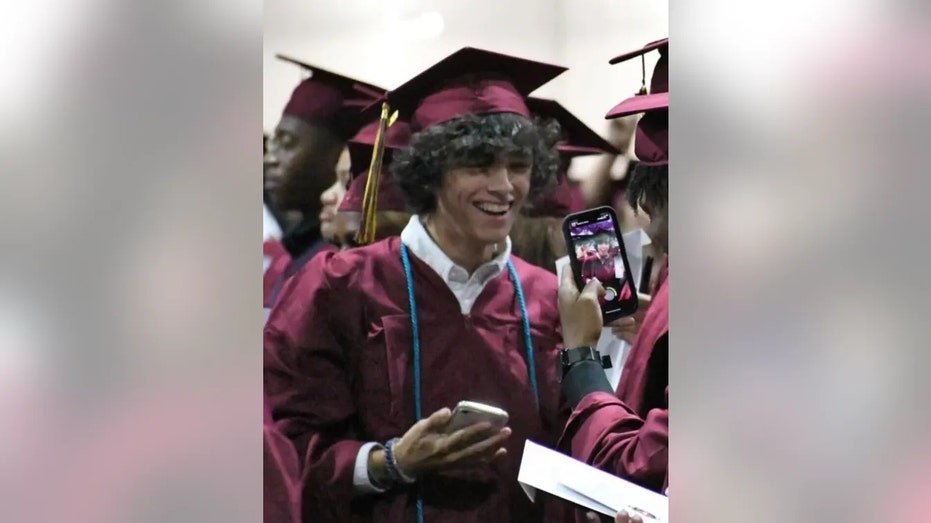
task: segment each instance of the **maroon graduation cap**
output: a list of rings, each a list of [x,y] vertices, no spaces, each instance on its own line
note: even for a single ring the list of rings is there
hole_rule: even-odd
[[[374,146],[368,185],[377,190],[384,153],[383,137],[389,120],[395,113],[401,120],[409,122],[412,133],[470,114],[483,115],[503,113],[513,113],[530,118],[530,112],[524,99],[527,95],[567,70],[567,68],[471,47],[464,47],[436,63],[385,95],[373,108],[380,106],[380,130]],[[367,188],[362,223],[357,240],[361,245],[374,241],[375,191]]]
[[[668,108],[651,111],[644,114],[639,121],[636,129],[634,149],[640,164],[651,166],[669,165],[668,140]]]
[[[294,116],[310,123],[322,124],[334,130],[342,139],[347,139],[357,132],[363,121],[361,114],[362,110],[385,93],[384,89],[365,82],[320,68],[290,57],[278,54],[277,59],[297,65],[311,73],[311,77],[302,81],[293,91],[290,99],[283,112],[284,115]]]
[[[347,144],[350,156],[352,177],[346,194],[340,206],[339,211],[363,212],[364,195],[368,179],[368,172],[378,129],[379,121],[374,121],[363,127]],[[406,206],[398,183],[389,173],[383,172],[379,179],[379,184],[376,197],[376,207],[378,211],[387,211],[406,212]],[[384,164],[389,163],[392,151],[404,147],[408,144],[411,134],[409,124],[398,119],[387,129]]]
[[[607,153],[618,154],[617,149],[608,142],[558,102],[554,100],[531,97],[527,97],[526,102],[532,114],[540,117],[555,119],[559,124],[563,134],[563,140],[556,146],[561,156],[571,158],[578,156]]]
[[[400,118],[410,122],[412,132],[416,132],[470,113],[480,115],[500,113],[515,113],[526,117],[530,115],[524,97],[567,70],[563,67],[470,47],[464,47],[431,66],[386,95],[386,100],[390,108],[399,111]]]
[[[569,159],[579,156],[608,153],[618,154],[616,148],[555,100],[528,97],[526,101],[531,113],[539,117],[555,119],[561,127],[564,139],[556,147],[562,159]],[[566,170],[560,169],[557,186],[549,190],[531,204],[528,215],[535,216],[564,217],[573,210],[573,191]]]
[[[643,82],[639,93],[623,101],[611,109],[604,118],[611,119],[634,114],[663,109],[668,109],[668,37],[648,44],[642,48],[621,55],[610,60],[611,65],[624,62],[640,56],[643,73]],[[660,57],[654,68],[649,91],[646,88],[646,74],[645,55],[655,50],[659,52]]]

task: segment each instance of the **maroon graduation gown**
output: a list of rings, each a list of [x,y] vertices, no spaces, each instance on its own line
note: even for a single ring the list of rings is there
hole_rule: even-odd
[[[559,444],[560,449],[593,466],[658,492],[663,492],[667,484],[668,462],[668,407],[651,409],[643,419],[614,395],[602,392],[587,395],[573,411]]]
[[[668,261],[661,270],[652,301],[630,352],[615,395],[600,392],[587,395],[573,411],[559,442],[559,448],[586,463],[658,492],[664,492],[668,482],[668,369],[661,369],[650,363],[656,349],[668,351]],[[653,401],[649,388],[660,386],[656,383],[663,383],[659,402]]]
[[[299,501],[300,497],[300,475],[298,458],[292,443],[274,427],[268,407],[267,402],[264,409],[265,417],[263,440],[264,440],[264,515],[263,522],[268,523],[298,523],[300,519]]]
[[[322,278],[293,278],[287,285],[265,328],[265,385],[276,426],[295,443],[304,466],[304,510],[322,522],[362,521],[415,522],[416,487],[380,494],[353,496],[353,471],[357,455],[364,442],[385,440],[403,435],[415,421],[412,358],[412,340],[406,283],[400,256],[400,239],[396,237],[312,261],[304,270],[321,270]],[[530,386],[518,302],[507,270],[487,284],[469,315],[463,316],[457,300],[441,277],[411,253],[421,340],[422,410],[424,417],[443,407],[453,407],[463,399],[498,405],[509,412],[512,431],[506,459],[472,470],[446,471],[421,478],[426,522],[541,522],[543,509],[530,503],[516,481],[524,441],[529,438],[553,448],[564,423],[556,372],[560,339],[556,276],[512,256],[525,293],[531,328],[542,411],[537,411]]]
[[[660,271],[650,305],[625,363],[617,389],[617,397],[642,418],[651,409],[665,407],[665,391],[668,386],[668,332],[669,328],[668,317],[668,257]]]

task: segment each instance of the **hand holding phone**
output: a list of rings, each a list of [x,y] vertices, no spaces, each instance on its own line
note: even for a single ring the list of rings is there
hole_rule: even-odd
[[[577,287],[581,290],[590,279],[596,279],[604,286],[605,293],[599,299],[604,324],[635,313],[638,307],[637,290],[631,273],[623,240],[614,210],[610,207],[598,207],[567,216],[562,224],[571,266]]]

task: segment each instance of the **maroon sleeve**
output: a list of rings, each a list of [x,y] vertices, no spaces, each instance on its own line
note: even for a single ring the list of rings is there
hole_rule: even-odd
[[[570,452],[573,457],[601,469],[655,491],[659,492],[665,480],[668,464],[668,409],[654,409],[648,412],[646,419],[641,419],[615,396],[607,393],[597,392],[585,397],[572,413],[559,443],[560,449]]]
[[[266,425],[264,432],[264,523],[295,523],[301,520],[298,501],[299,497],[299,473],[297,456],[294,451],[292,443],[276,431],[273,427]]]
[[[306,513],[311,507],[348,508],[352,497],[354,464],[357,455],[364,442],[352,439],[356,409],[350,387],[349,367],[343,347],[353,346],[346,311],[363,310],[355,304],[352,294],[346,292],[344,280],[332,274],[330,256],[317,256],[287,282],[265,328],[264,335],[264,378],[268,404],[275,427],[293,442],[301,462],[305,486],[302,498]]]

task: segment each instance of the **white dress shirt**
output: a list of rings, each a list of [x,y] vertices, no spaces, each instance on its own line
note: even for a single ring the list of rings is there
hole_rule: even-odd
[[[474,303],[489,282],[500,275],[504,271],[511,252],[511,240],[507,237],[504,250],[493,259],[482,265],[470,276],[465,268],[455,264],[440,248],[429,235],[418,216],[413,216],[400,235],[400,239],[408,248],[410,253],[424,262],[438,274],[448,286],[459,302],[462,315],[468,315],[471,311]],[[369,442],[361,448],[356,459],[354,473],[354,487],[358,494],[385,492],[371,483],[368,472],[368,457],[373,448],[380,447],[379,443]]]

